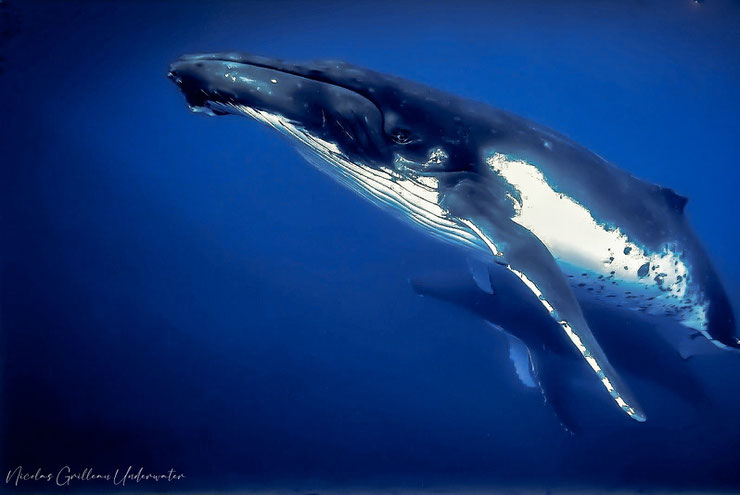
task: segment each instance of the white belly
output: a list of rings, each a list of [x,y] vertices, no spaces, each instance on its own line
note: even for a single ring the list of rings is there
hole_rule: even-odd
[[[699,329],[704,329],[706,324],[706,308],[689,289],[689,269],[673,246],[666,245],[659,251],[651,251],[633,242],[618,228],[610,228],[597,222],[588,209],[571,198],[554,190],[535,166],[522,160],[513,160],[501,153],[494,153],[486,159],[488,165],[519,192],[521,201],[511,197],[516,209],[513,220],[529,230],[545,244],[568,276],[573,286],[597,299],[655,314],[664,314],[675,317],[684,324]]]

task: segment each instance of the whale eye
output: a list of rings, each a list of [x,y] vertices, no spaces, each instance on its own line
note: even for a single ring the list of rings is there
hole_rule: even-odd
[[[408,144],[411,140],[409,131],[400,128],[394,130],[391,135],[393,141],[399,144]]]

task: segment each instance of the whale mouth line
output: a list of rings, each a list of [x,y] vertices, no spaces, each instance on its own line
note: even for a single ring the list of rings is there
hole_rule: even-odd
[[[286,68],[279,68],[278,64],[283,63],[281,60],[262,57],[253,57],[253,60],[247,60],[245,56],[238,55],[206,54],[194,54],[190,55],[184,55],[177,59],[172,65],[168,74],[168,77],[172,78],[174,74],[172,68],[176,63],[185,62],[193,63],[197,66],[200,61],[221,62],[228,64],[234,64],[245,65],[269,70],[284,74],[288,74],[317,82],[320,82],[337,86],[342,86],[333,82],[313,77],[296,70],[290,70]],[[320,71],[314,69],[315,75],[320,74]]]

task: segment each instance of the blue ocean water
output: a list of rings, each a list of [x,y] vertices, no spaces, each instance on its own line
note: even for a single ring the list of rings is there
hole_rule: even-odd
[[[634,387],[652,419],[641,425],[585,407],[593,427],[580,436],[566,435],[537,392],[524,390],[514,374],[504,341],[473,316],[412,292],[408,279],[433,270],[467,271],[464,253],[412,229],[317,172],[271,130],[242,117],[209,118],[191,113],[166,75],[168,64],[184,52],[238,50],[293,59],[335,58],[410,78],[520,114],[560,131],[637,176],[670,187],[690,198],[686,212],[711,256],[736,309],[740,311],[739,199],[740,5],[733,1],[505,2],[13,2],[1,2],[0,81],[2,191],[2,474],[17,468],[57,473],[61,467],[105,473],[131,466],[155,473],[174,469],[187,477],[175,482],[130,482],[126,488],[147,490],[405,488],[424,490],[447,488],[659,489],[740,490],[740,355],[727,353],[685,362],[711,399],[710,411],[700,415],[663,389],[636,379]],[[3,489],[32,491],[57,489],[44,481],[7,482]],[[73,480],[67,491],[117,489],[110,482]]]

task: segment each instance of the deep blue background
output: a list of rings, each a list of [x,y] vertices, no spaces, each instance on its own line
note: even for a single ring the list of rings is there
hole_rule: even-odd
[[[2,7],[17,34],[2,44],[0,164],[2,168],[2,474],[20,464],[52,470],[63,464],[100,471],[130,464],[185,472],[189,479],[170,488],[280,485],[493,485],[621,487],[680,486],[740,488],[740,357],[730,354],[689,362],[716,403],[712,421],[636,425],[605,418],[601,429],[575,438],[565,435],[536,392],[524,392],[510,367],[504,342],[473,317],[412,293],[407,280],[433,268],[465,271],[465,254],[416,232],[313,170],[278,135],[245,118],[208,118],[190,113],[166,75],[168,63],[185,52],[235,49],[294,59],[337,58],[411,78],[518,113],[558,130],[638,176],[671,187],[690,198],[687,213],[712,256],[737,309],[740,272],[738,224],[740,171],[740,5],[734,1],[666,2],[435,2],[288,2],[134,3],[12,2]],[[658,392],[638,385],[649,409],[673,403]],[[656,416],[671,419],[671,405]]]

